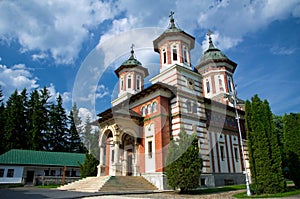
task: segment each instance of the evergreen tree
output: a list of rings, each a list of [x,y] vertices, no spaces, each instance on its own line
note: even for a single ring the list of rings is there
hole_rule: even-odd
[[[5,134],[3,140],[6,144],[5,145],[4,151],[7,151],[11,149],[29,149],[29,146],[27,130],[27,92],[25,88],[19,95],[17,90],[9,97],[6,108],[4,112],[4,130]]]
[[[41,98],[39,91],[35,89],[31,92],[30,97],[28,101],[28,117],[29,125],[28,129],[30,148],[32,150],[43,150],[43,132],[45,129],[45,125],[43,118],[44,113],[43,112],[43,106]]]
[[[87,116],[84,126],[83,139],[83,141],[87,150],[92,154],[98,159],[99,159],[99,142],[98,144],[99,136],[99,129],[95,128],[92,127],[90,116]]]
[[[287,165],[289,170],[289,176],[297,187],[300,187],[300,147],[299,143],[300,137],[300,114],[298,113],[299,114],[290,113],[289,115],[285,115],[284,118],[284,149],[285,149]]]
[[[69,151],[72,152],[77,152],[82,153],[80,152],[85,152],[85,148],[82,141],[80,137],[80,131],[78,131],[77,127],[76,123],[78,124],[80,120],[79,116],[78,115],[78,111],[76,105],[77,104],[74,104],[70,113],[68,117],[69,121],[69,127],[68,132],[70,137],[69,138]]]
[[[278,146],[278,140],[274,125],[271,111],[269,105],[267,101],[262,102],[256,94],[252,99],[252,102],[248,101],[246,103],[246,114],[245,114],[248,142],[251,175],[253,183],[252,187],[257,194],[266,193],[274,193],[283,192],[285,189],[285,185],[281,165],[282,167],[281,155],[280,150]]]
[[[52,104],[50,108],[49,114],[50,118],[49,123],[49,129],[47,135],[47,139],[48,145],[46,146],[47,150],[53,151],[62,152],[68,151],[68,147],[69,143],[68,144],[67,130],[68,132],[67,125],[67,118],[65,110],[62,106],[62,97],[59,95],[57,98],[57,104]]]
[[[80,174],[82,178],[90,176],[96,176],[97,174],[97,167],[99,163],[99,162],[92,154],[88,153],[89,154],[86,154],[85,160],[83,164],[80,164]]]
[[[175,141],[172,139],[169,144],[168,153],[166,160],[166,165],[167,165],[165,170],[168,184],[171,188],[175,190],[179,187],[181,192],[185,192],[191,189],[195,188],[199,186],[199,180],[202,170],[202,160],[200,157],[199,151],[198,140],[196,134],[191,135],[187,135],[183,130],[179,135],[179,139]]]

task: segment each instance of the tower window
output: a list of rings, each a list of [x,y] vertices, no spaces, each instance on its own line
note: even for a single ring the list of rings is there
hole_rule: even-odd
[[[149,115],[152,111],[152,108],[150,104],[148,105],[147,106],[147,112]]]
[[[146,107],[142,107],[142,116],[145,116],[146,114]]]
[[[164,48],[163,53],[163,63],[166,64],[166,58],[167,60],[166,55],[166,50]]]
[[[175,48],[174,47],[172,51],[173,53],[173,61],[177,61],[177,49]],[[175,45],[175,47],[176,47],[176,46]]]
[[[227,80],[228,84],[228,88],[229,92],[232,92],[232,82],[230,77],[228,75]]]
[[[136,90],[138,90],[138,92],[141,88],[141,77],[139,76],[137,76],[136,83]]]
[[[210,85],[208,79],[206,81],[206,85],[207,93],[210,93]]]
[[[184,63],[188,63],[187,49],[185,48],[184,47],[183,53],[183,57]]]
[[[127,80],[127,88],[131,89],[131,75],[128,75]]]
[[[121,78],[120,83],[120,90],[123,90],[124,86],[124,80],[125,79]]]
[[[220,91],[224,91],[223,84],[223,82],[220,76],[218,76],[219,85]]]

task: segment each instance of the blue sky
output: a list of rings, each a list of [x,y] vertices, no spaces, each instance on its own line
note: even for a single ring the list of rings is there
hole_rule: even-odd
[[[152,45],[153,39],[168,27],[168,15],[171,10],[175,12],[174,18],[177,26],[196,38],[196,47],[192,52],[193,65],[197,65],[202,53],[207,47],[206,33],[208,29],[213,31],[212,38],[216,47],[223,51],[230,59],[236,62],[238,66],[234,75],[234,80],[237,85],[239,98],[249,99],[255,94],[269,101],[273,113],[280,115],[291,112],[300,112],[300,11],[300,0],[278,0],[229,0],[225,1],[209,0],[204,1],[194,0],[185,1],[173,0],[148,1],[134,0],[123,0],[106,1],[89,0],[81,1],[67,0],[63,1],[55,0],[44,1],[34,0],[19,1],[1,0],[0,5],[0,84],[6,98],[16,89],[20,90],[25,87],[29,90],[46,86],[54,98],[58,93],[63,96],[64,106],[69,110],[74,100],[79,106],[82,114],[91,113],[93,117],[98,113],[110,107],[110,101],[115,97],[117,81],[114,71],[121,63],[129,57],[131,43],[135,43],[135,52],[137,59],[143,63],[150,70],[150,77],[158,73],[159,65],[159,55],[153,52]]]

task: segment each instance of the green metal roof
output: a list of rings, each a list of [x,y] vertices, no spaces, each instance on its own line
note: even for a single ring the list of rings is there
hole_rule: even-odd
[[[79,165],[79,161],[82,165],[85,159],[85,154],[79,153],[56,152],[39,151],[13,149],[1,155],[0,156],[0,164],[11,165],[34,165],[55,166],[74,166],[78,167]]]

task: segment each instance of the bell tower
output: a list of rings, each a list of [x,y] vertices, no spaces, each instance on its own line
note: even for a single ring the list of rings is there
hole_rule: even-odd
[[[171,11],[169,16],[170,20],[169,26],[158,38],[153,41],[154,51],[160,53],[160,72],[161,72],[176,64],[187,68],[191,69],[190,51],[194,48],[195,38],[177,27],[176,28],[174,17],[173,18],[174,12]]]
[[[237,64],[229,59],[229,58],[218,49],[214,45],[211,36],[212,32],[208,31],[207,35],[209,40],[209,47],[204,53],[200,60],[200,63],[195,67],[202,76],[203,78],[202,82],[203,88],[204,97],[209,98],[222,103],[227,103],[227,99],[223,98],[225,94],[233,93],[235,88],[234,89],[233,76],[234,72],[237,66]]]
[[[149,75],[148,70],[148,69],[143,67],[141,63],[135,57],[133,48],[134,46],[132,43],[131,50],[131,54],[128,60],[124,61],[120,67],[115,70],[115,72],[119,80],[118,83],[119,83],[118,94],[118,98],[112,101],[113,106],[129,98],[133,95],[143,90],[144,88],[144,78],[148,76]]]

